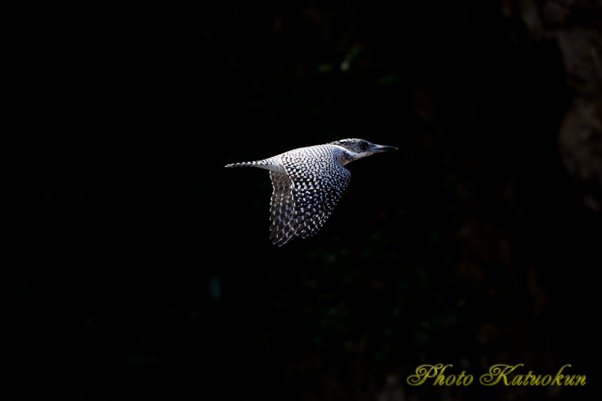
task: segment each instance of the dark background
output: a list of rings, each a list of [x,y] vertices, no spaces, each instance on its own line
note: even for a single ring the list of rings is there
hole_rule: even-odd
[[[8,94],[7,154],[8,239],[3,281],[6,310],[3,316],[3,399],[115,400],[119,399],[206,400],[472,400],[591,399],[597,387],[594,352],[599,349],[597,272],[601,265],[602,226],[596,177],[584,185],[563,155],[559,139],[565,117],[577,99],[594,106],[600,81],[573,80],[557,33],[582,28],[597,33],[600,13],[594,2],[564,2],[568,13],[559,21],[547,2],[483,1],[296,1],[271,4],[230,0],[188,8],[30,8],[15,13],[8,37],[6,81],[15,88]],[[379,155],[349,165],[354,177],[347,192],[319,236],[276,248],[268,240],[269,177],[265,170],[224,170],[226,163],[264,158],[297,147],[323,143],[350,136],[400,147],[397,153]],[[405,380],[419,364],[442,362],[478,376],[495,363],[521,364],[538,373],[553,373],[568,362],[569,372],[588,375],[585,388],[448,387],[409,387]],[[575,163],[595,170],[596,158]]]

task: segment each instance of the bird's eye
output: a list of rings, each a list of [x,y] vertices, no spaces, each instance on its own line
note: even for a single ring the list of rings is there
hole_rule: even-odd
[[[368,150],[369,146],[369,143],[365,141],[363,141],[359,143],[359,147],[361,151],[365,151]]]

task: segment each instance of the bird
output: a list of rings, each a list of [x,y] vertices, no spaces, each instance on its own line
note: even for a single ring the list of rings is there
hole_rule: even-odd
[[[351,162],[377,153],[396,150],[395,146],[379,145],[360,138],[347,138],[323,144],[298,148],[261,160],[227,164],[225,168],[242,167],[253,167],[268,170],[273,188],[270,206],[270,241],[279,248],[295,238],[307,238],[318,233],[335,208],[350,181],[351,173],[345,166]]]

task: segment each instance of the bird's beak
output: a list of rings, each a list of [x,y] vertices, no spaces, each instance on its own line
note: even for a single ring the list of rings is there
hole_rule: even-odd
[[[393,146],[383,145],[374,145],[373,150],[373,152],[382,152],[393,151],[398,150],[398,148]]]

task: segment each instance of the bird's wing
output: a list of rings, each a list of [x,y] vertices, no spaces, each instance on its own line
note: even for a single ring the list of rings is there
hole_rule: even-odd
[[[270,170],[270,176],[273,186],[273,190],[270,207],[270,219],[271,223],[270,230],[270,238],[275,245],[282,246],[296,235],[292,224],[295,213],[295,205],[291,189],[291,181],[289,177],[286,173],[281,173]]]
[[[286,170],[289,175],[294,209],[294,215],[290,224],[295,236],[306,238],[316,234],[331,214],[349,183],[352,174],[346,168],[329,160],[322,160],[318,159],[313,161],[309,168],[304,167],[308,164],[290,163],[284,162]]]

